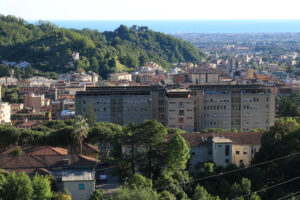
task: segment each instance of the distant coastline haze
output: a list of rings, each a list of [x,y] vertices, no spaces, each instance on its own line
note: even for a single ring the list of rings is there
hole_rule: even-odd
[[[179,19],[186,20],[205,20],[210,19],[217,20],[221,19],[232,20],[244,19],[253,20],[264,19],[268,20],[273,19],[300,19],[300,14],[299,10],[300,4],[300,0],[254,0],[250,1],[232,0],[211,0],[207,1],[201,0],[190,0],[186,1],[174,0],[150,0],[152,1],[139,0],[53,0],[0,0],[0,13],[6,15],[14,15],[29,20],[118,20],[175,20]]]
[[[134,25],[143,26],[147,26],[152,30],[169,34],[192,33],[277,33],[300,32],[300,20],[48,20],[55,24],[59,27],[71,28],[76,29],[82,29],[86,28],[103,32],[104,31],[112,31],[119,27],[122,24],[130,27]],[[28,22],[35,24],[38,20],[31,20]]]

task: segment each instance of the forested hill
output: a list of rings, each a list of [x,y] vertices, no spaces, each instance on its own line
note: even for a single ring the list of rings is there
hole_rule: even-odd
[[[171,36],[149,30],[148,27],[142,27],[134,26],[130,28],[122,25],[114,31],[101,32],[87,29],[79,30],[60,28],[48,22],[40,21],[36,25],[30,24],[22,19],[11,16],[6,16],[0,15],[0,60],[17,61],[25,61],[30,62],[33,67],[42,71],[46,71],[65,72],[73,70],[91,70],[99,73],[105,77],[107,73],[126,70],[139,66],[148,61],[154,61],[166,68],[170,66],[170,63],[177,62],[192,62],[197,63],[201,62],[204,56],[200,51],[189,43]],[[80,52],[80,59],[72,64],[72,52]]]

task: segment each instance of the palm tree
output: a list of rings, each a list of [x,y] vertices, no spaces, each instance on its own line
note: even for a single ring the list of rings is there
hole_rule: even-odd
[[[87,137],[88,133],[88,129],[89,127],[88,123],[87,123],[85,118],[82,116],[78,115],[76,118],[75,123],[75,129],[74,131],[76,140],[78,141],[80,149],[80,154],[82,154],[82,144],[83,140]]]

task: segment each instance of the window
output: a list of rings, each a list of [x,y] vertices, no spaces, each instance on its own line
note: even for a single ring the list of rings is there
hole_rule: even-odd
[[[247,148],[243,148],[243,153],[244,155],[247,154],[248,149]]]
[[[159,105],[164,105],[164,100],[159,100]]]
[[[229,156],[229,145],[225,145],[225,155],[228,156]]]
[[[236,155],[239,155],[240,154],[240,150],[238,149],[236,149]]]
[[[178,107],[184,107],[184,102],[179,102]]]
[[[195,155],[195,152],[192,152],[191,155]]]
[[[180,123],[184,123],[184,119],[185,118],[181,117],[179,118],[178,119],[179,124]]]
[[[86,102],[87,101],[83,100],[83,104],[86,104]]]
[[[225,163],[229,163],[229,159],[225,159]]]
[[[79,190],[84,190],[85,188],[85,184],[79,184]]]
[[[179,110],[179,115],[184,115],[184,110]]]

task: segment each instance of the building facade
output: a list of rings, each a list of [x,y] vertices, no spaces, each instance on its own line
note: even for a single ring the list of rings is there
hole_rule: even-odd
[[[255,129],[267,129],[274,124],[275,118],[275,98],[270,88],[264,86],[254,85],[195,85],[180,89],[174,87],[150,86],[120,87],[97,87],[89,88],[85,91],[76,93],[75,102],[75,109],[76,115],[85,115],[88,111],[88,106],[92,107],[96,115],[96,121],[110,122],[125,125],[131,122],[139,124],[146,119],[156,119],[171,128],[180,128],[190,132],[203,130],[209,128],[217,128],[229,130],[234,129],[241,131],[249,131]]]
[[[190,90],[184,89],[169,89],[171,90],[166,90],[165,103],[165,113],[166,118],[165,121],[165,125],[171,128],[176,128],[183,129],[190,132],[194,131],[194,101],[193,94]]]
[[[41,110],[45,105],[45,96],[43,95],[36,95],[33,93],[31,93],[25,96],[24,97],[24,106],[27,107],[32,107],[36,110]]]
[[[163,88],[159,86],[145,87],[101,87],[89,88],[84,92],[77,92],[75,100],[75,109],[76,115],[84,115],[88,112],[88,108],[92,108],[96,115],[96,121],[111,122],[122,125],[125,125],[131,122],[136,124],[140,124],[146,119],[156,119],[159,121],[164,122],[164,105],[165,107],[164,95],[165,93]]]
[[[7,124],[11,123],[11,109],[9,103],[5,102],[0,102],[0,124]]]

